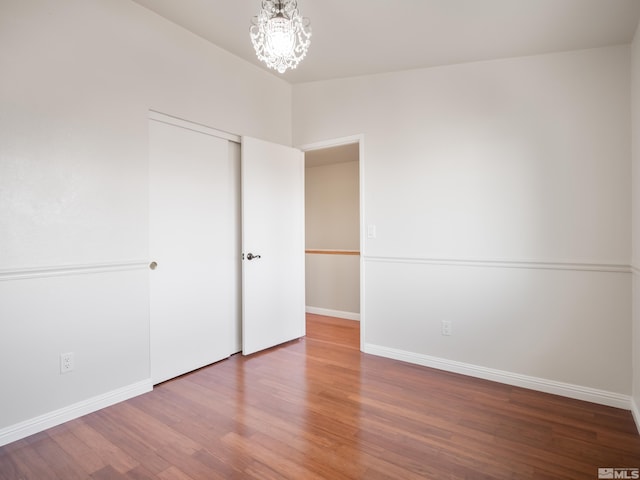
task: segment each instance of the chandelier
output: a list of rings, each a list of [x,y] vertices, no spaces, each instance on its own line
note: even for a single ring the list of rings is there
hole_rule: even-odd
[[[294,69],[305,56],[310,44],[311,31],[309,19],[301,17],[299,13],[296,0],[262,0],[262,6],[259,14],[252,18],[252,25],[250,29],[250,37],[258,59],[264,62],[268,67],[276,70],[280,73],[284,73],[289,68]]]

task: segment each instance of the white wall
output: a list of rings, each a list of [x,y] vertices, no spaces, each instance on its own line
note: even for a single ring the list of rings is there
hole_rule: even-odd
[[[148,293],[147,112],[150,108],[222,129],[290,145],[292,137],[298,145],[365,133],[365,224],[377,224],[378,237],[365,243],[366,313],[365,346],[369,351],[438,363],[446,369],[477,367],[476,373],[507,372],[517,379],[532,378],[577,385],[580,394],[593,389],[597,401],[609,395],[612,404],[631,393],[631,332],[630,227],[629,48],[619,47],[471,64],[301,85],[292,88],[276,77],[238,59],[127,0],[5,0],[0,3],[0,366],[0,444],[149,388]],[[76,371],[58,375],[60,352],[76,353]],[[453,320],[453,336],[439,336],[439,321]],[[638,365],[638,320],[636,316],[634,365]],[[638,370],[636,366],[634,398],[638,404]]]
[[[377,225],[377,237],[364,242],[364,346],[366,351],[627,407],[631,386],[630,306],[631,302],[630,247],[630,102],[629,47],[614,47],[485,62],[296,85],[293,90],[294,143],[299,145],[364,133],[364,225]],[[441,336],[440,325],[444,319],[453,323],[453,336]]]
[[[283,81],[215,47],[128,0],[29,0],[6,0],[0,3],[0,232],[0,379],[5,393],[0,400],[0,444],[69,417],[149,388],[148,231],[148,109],[153,109],[235,133],[291,145],[291,87]],[[77,371],[59,375],[59,353],[74,351]]]
[[[305,168],[305,200],[306,248],[318,250],[359,250],[360,233],[359,208],[359,164],[356,153],[356,161],[343,162],[309,167]],[[306,258],[306,296],[307,312],[318,313],[353,319],[359,318],[360,306],[360,281],[359,256],[307,253]]]
[[[632,46],[631,60],[632,70],[632,144],[632,190],[633,194],[632,207],[632,255],[633,277],[633,296],[632,359],[633,382],[632,409],[637,426],[640,431],[640,32],[640,25],[635,34]]]

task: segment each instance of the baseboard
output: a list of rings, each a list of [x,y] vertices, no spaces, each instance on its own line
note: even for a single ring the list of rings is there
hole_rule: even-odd
[[[638,406],[638,405],[633,397],[631,397],[630,402],[631,406],[631,410],[635,424],[639,434],[640,434],[640,410]]]
[[[329,309],[322,308],[318,307],[306,306],[306,312],[314,314],[328,316],[345,319],[349,320],[360,321],[360,314],[358,313],[348,312]]]
[[[363,351],[370,354],[390,358],[437,369],[484,379],[543,392],[628,410],[632,410],[637,425],[639,425],[640,416],[637,407],[633,410],[633,403],[631,397],[626,395],[592,388],[503,371],[421,354],[369,344],[365,344]]]
[[[151,380],[149,379],[77,403],[19,423],[2,429],[0,429],[0,446],[13,442],[63,423],[80,417],[142,394],[151,391],[153,387]]]

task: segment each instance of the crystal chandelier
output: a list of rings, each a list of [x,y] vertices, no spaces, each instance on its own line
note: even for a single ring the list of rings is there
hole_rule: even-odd
[[[305,56],[310,44],[311,31],[309,19],[301,17],[299,13],[296,0],[262,0],[262,6],[259,15],[252,18],[252,25],[250,31],[251,40],[259,60],[265,62],[268,67],[276,70],[280,73],[284,73],[289,68],[294,69]]]

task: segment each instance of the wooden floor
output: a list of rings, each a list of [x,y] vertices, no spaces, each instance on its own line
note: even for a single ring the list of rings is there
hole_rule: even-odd
[[[152,392],[0,448],[0,480],[145,479],[369,479],[598,479],[598,467],[640,467],[640,440],[629,412],[442,372],[360,353],[358,323],[313,315],[308,316],[307,338],[246,358],[239,355],[156,387]]]

